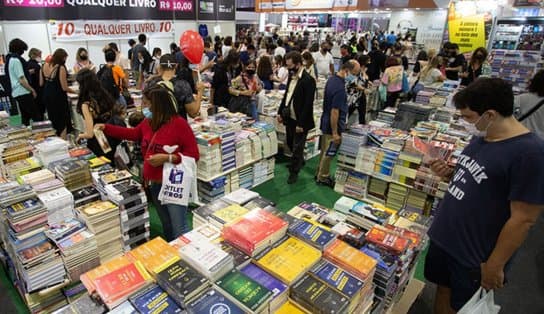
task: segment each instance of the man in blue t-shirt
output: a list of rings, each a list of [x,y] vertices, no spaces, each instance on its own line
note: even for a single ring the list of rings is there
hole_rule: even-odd
[[[397,37],[394,32],[395,31],[390,31],[392,32],[388,35],[387,35],[386,39],[389,47],[391,47],[395,45],[397,41]]]
[[[467,128],[477,135],[460,155],[455,169],[450,169],[442,159],[431,162],[431,169],[438,175],[450,180],[448,191],[435,216],[434,221],[428,233],[431,241],[425,265],[425,278],[437,285],[435,304],[435,313],[452,313],[459,310],[481,286],[486,289],[498,289],[503,287],[505,276],[513,256],[524,241],[530,228],[536,221],[544,206],[544,142],[520,123],[513,117],[513,94],[511,85],[500,78],[481,78],[455,95],[453,101],[461,113]]]
[[[320,147],[321,151],[316,177],[316,183],[334,187],[334,181],[330,176],[330,163],[341,141],[341,134],[345,129],[348,116],[348,110],[346,87],[346,82],[350,83],[356,80],[360,72],[360,66],[358,62],[354,60],[349,60],[344,63],[336,74],[328,79],[325,87],[323,105],[323,112],[321,118],[320,128],[322,132]]]

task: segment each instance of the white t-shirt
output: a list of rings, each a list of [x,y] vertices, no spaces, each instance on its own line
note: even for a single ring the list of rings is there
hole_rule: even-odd
[[[332,54],[328,52],[324,55],[319,51],[314,53],[313,54],[313,58],[314,58],[317,70],[319,76],[328,76],[333,73],[330,73],[330,64],[334,65],[334,60]]]
[[[516,116],[518,118],[524,115],[536,106],[540,101],[544,100],[544,97],[540,97],[534,93],[525,93],[515,96],[514,101],[514,110],[520,112]],[[522,121],[523,125],[539,136],[544,139],[544,105]]]
[[[274,56],[279,55],[283,56],[282,57],[286,54],[286,50],[282,47],[277,47],[274,51]]]
[[[438,69],[431,69],[433,70],[429,71],[425,77],[420,77],[420,83],[421,83],[426,86],[429,85],[436,83],[438,80],[442,75],[441,71]]]
[[[228,46],[224,45],[222,47],[222,55],[224,59],[228,54],[229,52],[232,48],[232,46]]]
[[[288,81],[289,76],[289,72],[287,68],[285,67],[280,67],[278,70],[278,71],[277,75],[280,80],[280,84],[282,84],[286,85]]]

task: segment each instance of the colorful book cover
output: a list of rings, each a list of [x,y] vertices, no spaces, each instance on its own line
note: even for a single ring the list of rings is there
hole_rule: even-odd
[[[119,256],[108,261],[104,263],[98,267],[87,272],[80,277],[80,279],[87,289],[87,290],[91,295],[96,289],[94,284],[94,280],[99,277],[103,276],[113,271],[129,264],[131,264],[131,260],[125,256]]]
[[[179,260],[179,256],[177,250],[171,246],[164,240],[160,237],[157,237],[143,244],[128,252],[128,255],[142,263],[149,272],[156,274],[163,270],[174,263]]]
[[[410,246],[410,248],[416,248],[421,242],[421,235],[417,233],[404,228],[387,224],[385,228],[397,234],[402,237],[407,238],[411,241]]]
[[[141,263],[135,262],[136,263],[131,263],[95,279],[94,282],[97,292],[106,304],[113,303],[117,300],[127,296],[131,293],[137,290],[148,282],[151,278],[150,276],[146,271]]]
[[[85,205],[78,209],[79,210],[84,213],[88,216],[91,216],[108,212],[116,208],[117,208],[116,205],[109,201],[98,201]]]
[[[375,226],[368,232],[366,237],[367,241],[383,247],[396,253],[401,255],[409,248],[411,241],[410,239],[401,236],[392,231],[381,226]]]
[[[138,313],[134,307],[129,301],[125,301],[118,306],[111,310],[108,314],[138,314]]]
[[[213,213],[212,216],[216,219],[222,224],[226,224],[230,223],[239,218],[249,212],[248,211],[247,209],[239,205],[235,204],[234,204],[219,210]]]
[[[272,299],[273,292],[269,290],[249,277],[239,271],[240,270],[233,269],[214,284],[233,297],[247,308],[253,312],[260,312],[268,303]]]
[[[269,290],[272,291],[274,298],[280,295],[286,291],[288,287],[283,283],[256,265],[251,263],[239,270],[244,274]]]
[[[170,296],[157,285],[154,285],[149,288],[143,291],[135,296],[130,298],[130,302],[132,303],[139,313],[143,314],[147,314],[162,313],[166,314],[183,313],[182,309],[174,302]]]
[[[311,271],[315,276],[321,280],[350,298],[350,299],[357,295],[356,294],[360,292],[364,284],[362,281],[356,278],[341,268],[323,259],[319,264],[314,267]]]
[[[372,258],[354,248],[345,242],[340,240],[335,240],[335,242],[325,250],[324,255],[331,260],[340,264],[344,267],[349,267],[347,270],[355,274],[360,274],[364,277],[359,278],[365,280],[372,272],[375,269],[377,262]]]
[[[327,286],[328,285],[308,274],[305,274],[302,278],[293,285],[291,289],[291,298],[296,302],[315,313],[317,308],[320,313],[342,313],[346,312],[349,305],[348,299],[337,291],[332,288]]]
[[[180,306],[184,307],[189,296],[200,289],[208,283],[207,279],[184,261],[179,260],[156,275],[157,283],[166,291],[170,294],[170,295]]]
[[[335,234],[324,229],[308,221],[302,220],[294,224],[289,227],[289,233],[301,239],[322,250],[328,245],[336,238]]]
[[[215,289],[210,289],[206,291],[206,292],[199,296],[188,304],[187,309],[188,313],[193,314],[245,314],[246,312],[242,309],[220,292]]]
[[[219,245],[221,246],[221,249],[232,256],[233,256],[234,267],[239,268],[240,266],[244,266],[251,261],[251,257],[228,243],[224,241],[220,241]]]
[[[302,310],[292,302],[290,301],[288,301],[284,303],[274,314],[306,314],[306,312]]]
[[[373,258],[377,261],[377,268],[381,269],[387,273],[387,274],[391,274],[397,268],[397,264],[399,259],[394,255],[382,249],[382,250],[370,243],[366,243],[361,249],[362,252],[369,256]]]

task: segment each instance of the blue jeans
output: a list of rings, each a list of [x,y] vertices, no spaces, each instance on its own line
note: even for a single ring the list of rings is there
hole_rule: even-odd
[[[256,121],[260,120],[259,119],[257,107],[257,101],[254,99],[252,99],[250,103],[250,106],[249,111],[251,115],[252,118]]]
[[[161,186],[160,184],[152,183],[150,186],[150,190],[152,201],[156,208],[163,228],[163,232],[166,239],[169,242],[189,231],[186,219],[187,213],[187,206],[172,204],[163,204],[157,199],[160,192]]]
[[[118,99],[118,103],[122,105],[125,109],[127,108],[127,104],[126,100],[122,94],[121,94],[119,98]]]

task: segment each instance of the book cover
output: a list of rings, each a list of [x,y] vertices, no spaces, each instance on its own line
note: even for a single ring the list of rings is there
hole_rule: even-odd
[[[391,251],[400,255],[404,254],[409,247],[412,240],[401,236],[392,231],[381,226],[376,225],[368,232],[366,237],[367,241],[383,247]]]
[[[220,292],[215,289],[209,289],[204,293],[199,296],[189,303],[186,309],[188,313],[193,314],[243,314],[247,313],[243,310],[228,298]]]
[[[232,204],[232,205],[214,212],[212,215],[217,221],[224,225],[230,223],[239,218],[249,212],[248,211],[247,209],[241,206],[236,204]]]
[[[110,314],[138,314],[138,313],[134,307],[129,301],[125,301],[107,313]]]
[[[131,293],[137,290],[148,282],[151,278],[144,268],[138,261],[134,263],[131,263],[115,270],[94,280],[97,292],[105,303],[114,303],[118,300],[128,296]]]
[[[273,292],[273,299],[286,291],[288,287],[283,283],[256,265],[251,263],[239,270],[244,274],[269,290]]]
[[[108,261],[104,263],[98,267],[91,270],[80,276],[80,279],[87,289],[87,290],[91,295],[96,289],[94,284],[94,280],[99,277],[103,276],[113,271],[129,264],[131,264],[131,260],[125,256],[119,256]]]
[[[331,261],[339,263],[342,267],[350,267],[347,270],[355,274],[362,275],[358,278],[365,280],[372,273],[376,266],[377,262],[372,258],[352,247],[345,242],[337,239],[333,244],[326,249],[324,253],[325,257],[331,260]]]
[[[305,241],[313,246],[318,248],[322,250],[332,242],[336,238],[335,234],[324,229],[316,225],[311,222],[304,220],[302,220],[294,224],[289,227],[289,233]]]
[[[157,285],[153,285],[148,288],[134,296],[129,299],[139,313],[142,314],[162,313],[166,314],[183,313],[182,309],[174,302],[170,296]]]
[[[105,154],[111,151],[112,150],[110,145],[103,131],[96,128],[93,129],[93,130],[95,137],[97,140],[102,150]]]
[[[112,211],[112,210],[117,208],[117,206],[111,202],[109,201],[96,201],[98,202],[90,203],[79,208],[77,209],[85,214],[85,215],[90,216],[106,213]]]
[[[271,300],[273,293],[262,285],[258,283],[238,270],[234,269],[214,283],[221,289],[232,296],[240,303],[253,312],[260,312],[268,303]]]
[[[185,307],[187,299],[194,294],[194,292],[202,289],[202,287],[209,284],[207,279],[184,261],[179,260],[162,271],[157,274],[156,278],[157,282],[164,290],[168,292],[178,305]]]
[[[177,250],[171,246],[164,240],[160,236],[153,239],[128,252],[127,254],[136,260],[141,262],[148,271],[154,274],[158,273],[179,260],[179,256]]]
[[[418,247],[421,243],[422,239],[421,238],[421,234],[412,231],[405,228],[394,225],[389,225],[389,224],[385,226],[385,228],[402,237],[406,238],[410,240],[410,248],[414,248]]]
[[[278,309],[274,314],[306,314],[306,312],[302,310],[296,305],[292,302],[291,301],[287,301],[279,308]]]
[[[344,296],[332,288],[327,286],[328,285],[308,274],[305,274],[302,278],[293,285],[291,289],[291,298],[296,302],[308,309],[312,310],[312,312],[327,313],[342,313],[346,312],[349,305],[348,299]]]
[[[310,272],[322,281],[326,283],[330,286],[336,289],[351,299],[358,293],[360,292],[364,284],[362,281],[356,278],[341,268],[325,260],[323,260],[313,268]]]
[[[242,267],[246,265],[251,261],[251,257],[233,246],[223,240],[219,244],[222,250],[227,253],[231,255],[233,257],[234,267],[238,268]]]

